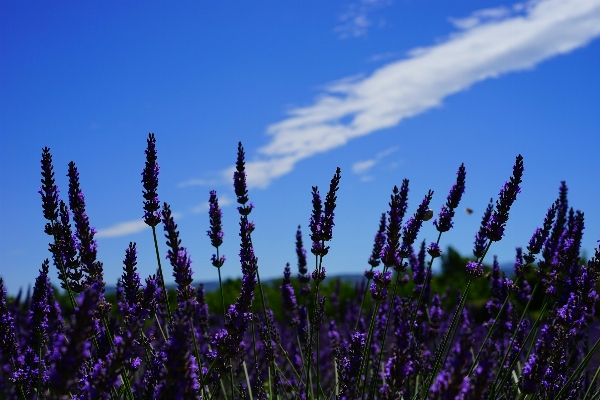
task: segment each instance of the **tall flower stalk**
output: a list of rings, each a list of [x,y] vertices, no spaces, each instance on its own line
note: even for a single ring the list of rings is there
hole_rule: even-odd
[[[162,294],[165,300],[165,306],[167,311],[169,326],[173,326],[173,317],[169,302],[169,298],[165,283],[157,237],[156,226],[161,222],[160,203],[157,191],[158,185],[159,166],[157,160],[156,140],[153,133],[149,133],[145,153],[146,157],[145,166],[142,172],[143,196],[144,222],[152,228],[155,251],[158,267],[157,271],[160,282]],[[159,323],[157,314],[157,323]]]

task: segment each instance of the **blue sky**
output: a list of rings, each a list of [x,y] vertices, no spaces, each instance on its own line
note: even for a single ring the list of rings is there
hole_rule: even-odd
[[[0,271],[10,294],[33,283],[43,260],[49,256],[39,193],[41,148],[50,146],[62,199],[67,199],[67,163],[72,160],[78,166],[91,224],[96,227],[100,261],[104,262],[106,283],[114,285],[121,272],[124,251],[130,241],[138,242],[140,272],[145,277],[156,270],[151,231],[144,229],[140,180],[148,131],[156,133],[160,172],[159,197],[173,206],[184,245],[191,254],[196,282],[217,279],[216,269],[209,264],[213,250],[207,235],[209,190],[216,189],[224,212],[224,277],[240,277],[238,219],[231,182],[238,140],[246,149],[251,200],[256,207],[250,217],[257,224],[253,237],[262,279],[281,276],[286,261],[295,266],[294,237],[297,224],[303,225],[305,244],[309,247],[308,225],[311,209],[311,186],[318,185],[324,195],[337,165],[342,171],[331,250],[324,263],[329,274],[361,273],[366,267],[381,213],[386,211],[392,187],[410,179],[409,213],[413,212],[429,188],[435,191],[432,207],[437,214],[453,182],[459,165],[464,162],[467,170],[466,191],[452,231],[443,235],[440,244],[469,254],[485,206],[507,180],[517,153],[524,156],[525,170],[522,191],[512,209],[505,238],[490,249],[503,263],[513,259],[516,246],[525,246],[556,196],[561,179],[568,184],[570,205],[586,213],[584,248],[590,256],[600,237],[600,187],[598,155],[600,140],[600,0],[482,1],[365,1],[94,2],[0,2],[0,208]],[[436,240],[436,229],[429,222],[418,239]]]

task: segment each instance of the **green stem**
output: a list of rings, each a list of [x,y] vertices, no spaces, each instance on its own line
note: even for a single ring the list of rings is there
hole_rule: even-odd
[[[598,339],[592,348],[580,363],[579,365],[569,378],[557,395],[554,398],[554,400],[562,399],[562,396],[568,388],[571,383],[576,379],[583,370],[596,351],[600,345],[600,339]]]
[[[537,329],[541,321],[543,315],[548,305],[547,301],[545,301],[540,311],[539,315],[523,343],[523,345],[519,351],[515,356],[510,366],[502,378],[497,386],[495,386],[496,380],[494,382],[491,389],[490,396],[496,392],[496,388],[500,389],[508,378],[511,372],[514,368],[519,359],[519,357],[523,349],[531,337],[532,341],[528,353],[525,359],[528,360],[530,351],[533,347],[534,340],[537,335]]]
[[[375,390],[377,383],[383,355],[384,351],[388,328],[390,323],[392,309],[394,308],[394,302],[396,290],[400,276],[400,273],[397,273],[394,285],[386,319],[386,323],[383,334],[382,339],[378,360],[376,367],[376,371],[374,377],[375,381],[371,389],[370,398],[374,398]],[[404,258],[401,258],[399,264],[402,265]],[[373,318],[376,318],[376,315],[373,315]]]
[[[596,382],[598,381],[598,377],[600,373],[600,366],[598,366],[592,379],[591,382]],[[592,389],[592,385],[591,384],[588,388],[588,389],[585,394],[583,399],[586,400],[588,397],[588,395]],[[597,398],[598,393],[600,393],[600,389],[591,397],[592,399]]]
[[[166,288],[162,267],[156,232],[156,227],[152,225],[152,230],[155,248],[156,255],[157,259],[159,276],[161,280],[161,287],[165,296],[168,315],[170,327],[174,326],[173,325],[173,320],[172,313],[170,307],[167,289]]]

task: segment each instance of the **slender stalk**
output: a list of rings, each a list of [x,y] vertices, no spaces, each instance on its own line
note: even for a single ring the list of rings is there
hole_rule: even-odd
[[[466,303],[466,299],[470,290],[472,282],[472,279],[469,279],[466,286],[460,301],[454,314],[451,323],[449,330],[446,332],[438,350],[435,361],[433,370],[430,374],[426,384],[424,387],[428,389],[431,386],[439,368],[445,363],[447,356],[443,356],[449,341],[449,337],[453,337],[465,304]]]
[[[244,360],[243,363],[242,363],[246,379],[247,388],[249,396],[250,399],[252,400],[253,398],[253,397],[250,380],[249,381],[249,376],[247,368],[246,363]]]
[[[367,361],[370,355],[371,339],[373,334],[376,317],[380,303],[376,303],[372,318],[369,325],[369,329],[365,345],[365,349],[362,357],[360,369],[359,377],[363,375],[363,371],[367,368]],[[365,388],[367,381],[366,376],[364,382],[358,384],[362,385],[361,394],[362,399],[364,395]]]
[[[170,328],[173,326],[173,320],[172,313],[170,307],[167,289],[166,288],[160,257],[160,254],[158,244],[156,231],[156,227],[152,225],[152,230],[155,248],[156,255],[157,259],[159,276],[161,280],[161,287],[165,296],[166,302],[166,306],[168,314]]]
[[[541,321],[543,315],[548,305],[546,300],[543,305],[539,315],[527,336],[525,339],[522,347],[516,355],[513,361],[498,385],[494,387],[496,379],[492,385],[492,388],[490,394],[490,396],[496,392],[496,388],[501,388],[506,380],[507,380],[511,372],[516,364],[523,349],[525,345],[531,337],[532,343],[529,349],[529,351],[525,359],[529,359],[529,354],[533,346],[534,339],[537,335],[537,329]]]
[[[371,280],[370,277],[367,281],[363,294],[360,306],[359,311],[354,330],[356,331],[358,328],[358,324],[359,324],[362,313],[363,308],[367,292],[368,292]],[[371,271],[371,274],[374,268],[374,267],[371,267],[370,273]]]
[[[525,309],[524,309],[517,326],[512,336],[510,344],[508,347],[510,349],[513,345],[516,338],[517,333],[525,316],[526,315],[532,300],[536,292],[539,285],[539,280],[534,286],[534,287],[526,305]],[[493,390],[499,377],[501,376],[502,372],[500,369],[498,374],[497,374],[495,379],[491,386],[493,392]],[[501,369],[505,365],[506,359],[508,355],[508,352],[505,353],[500,364],[499,365]],[[516,355],[515,359],[518,360],[520,352]],[[512,366],[507,372],[508,373],[512,370]]]
[[[561,399],[563,394],[565,393],[569,386],[579,375],[581,373],[600,345],[600,339],[598,339],[592,348],[580,363],[574,372],[573,372],[554,399],[555,400]]]
[[[598,366],[592,379],[592,382],[598,382],[598,377],[600,373],[600,366]],[[583,400],[587,400],[588,396],[588,395],[592,389],[592,385],[590,385],[584,396]],[[597,398],[597,396],[600,392],[600,387],[597,392],[591,397],[592,399]]]
[[[395,295],[400,275],[401,274],[397,273],[394,285],[386,319],[386,323],[383,334],[382,338],[381,349],[379,354],[378,361],[376,367],[376,372],[374,376],[375,381],[372,386],[370,398],[374,398],[375,388],[376,388],[383,355],[385,347],[385,343],[388,329],[391,317],[391,314],[394,304]],[[400,261],[400,265],[402,265],[404,259],[402,258]]]

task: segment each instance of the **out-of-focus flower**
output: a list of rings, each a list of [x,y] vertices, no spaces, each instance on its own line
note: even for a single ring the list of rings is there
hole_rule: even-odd
[[[442,251],[440,247],[437,243],[433,242],[432,241],[427,249],[428,254],[433,258],[441,257]]]
[[[49,387],[56,395],[67,395],[75,390],[80,376],[79,372],[82,365],[90,356],[91,344],[90,339],[93,334],[99,330],[98,321],[94,316],[96,312],[101,291],[101,287],[99,283],[94,283],[83,292],[78,301],[78,306],[75,312],[75,322],[70,328],[68,332],[57,345],[59,351],[59,357],[52,369],[49,375]]]

